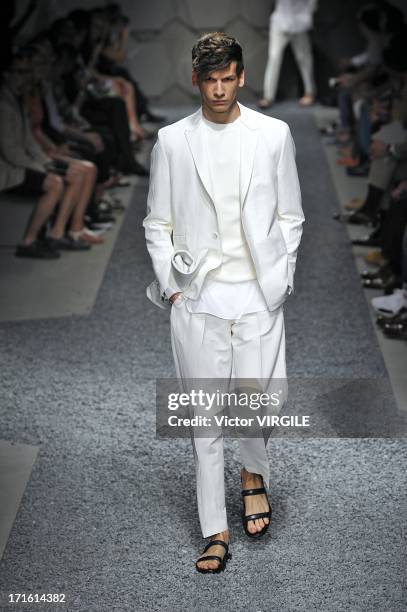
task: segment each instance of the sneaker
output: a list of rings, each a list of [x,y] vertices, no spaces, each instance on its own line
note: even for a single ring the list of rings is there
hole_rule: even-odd
[[[398,313],[403,308],[407,307],[407,291],[403,289],[395,289],[391,295],[377,297],[372,299],[372,305],[375,310],[379,313],[388,316],[392,316]]]
[[[16,257],[30,258],[43,259],[56,259],[60,257],[60,252],[56,248],[49,244],[45,241],[35,240],[31,244],[27,245],[18,245],[15,252]]]

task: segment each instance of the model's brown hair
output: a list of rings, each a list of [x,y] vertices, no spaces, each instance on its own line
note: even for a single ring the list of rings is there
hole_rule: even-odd
[[[213,71],[224,69],[233,61],[237,61],[236,73],[239,77],[244,67],[242,47],[237,39],[222,32],[210,32],[201,36],[192,48],[192,66],[199,79],[203,78]]]

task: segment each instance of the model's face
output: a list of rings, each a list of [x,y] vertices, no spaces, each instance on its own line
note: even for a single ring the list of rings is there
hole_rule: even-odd
[[[192,82],[194,86],[198,86],[200,91],[202,102],[202,106],[212,113],[220,114],[229,112],[236,101],[237,93],[238,88],[244,86],[244,73],[243,69],[239,77],[236,73],[237,62],[233,61],[227,68],[211,72],[205,77],[198,79],[197,75],[193,70],[192,77]]]

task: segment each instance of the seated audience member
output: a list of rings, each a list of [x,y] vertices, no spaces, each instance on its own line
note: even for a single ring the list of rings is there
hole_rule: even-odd
[[[115,3],[109,3],[104,9],[107,15],[110,26],[110,30],[106,42],[99,55],[97,67],[100,73],[116,77],[121,77],[132,84],[135,92],[136,108],[136,112],[139,119],[144,119],[150,122],[163,122],[165,117],[153,114],[149,108],[147,98],[142,91],[139,85],[128,70],[123,64],[126,58],[129,33],[129,20],[122,12],[119,4]]]
[[[12,63],[4,74],[0,95],[0,155],[5,162],[13,167],[24,171],[23,190],[32,187],[33,194],[39,195],[44,190],[53,194],[60,189],[61,182],[64,190],[59,196],[60,202],[55,220],[49,232],[48,243],[58,249],[63,248],[79,250],[85,249],[88,242],[94,242],[94,238],[98,238],[88,231],[84,224],[84,216],[88,201],[84,196],[83,178],[75,167],[57,168],[51,157],[46,155],[34,139],[24,107],[24,95],[31,89],[31,77],[30,54],[23,51],[14,57]],[[16,254],[30,255],[30,249],[19,249]],[[69,234],[65,235],[69,223]],[[59,172],[65,176],[55,176]],[[51,179],[46,175],[51,173]]]
[[[406,332],[407,294],[406,242],[407,222],[407,178],[393,191],[393,196],[383,227],[381,240],[382,252],[386,262],[376,273],[364,273],[364,286],[383,290],[386,294],[372,299],[372,306],[379,315],[378,322],[384,329],[385,320],[391,319],[394,324],[402,315],[403,319],[404,334]]]
[[[362,7],[357,14],[359,28],[367,43],[366,48],[364,52],[347,60],[342,60],[341,64],[347,70],[337,77],[338,87],[337,97],[341,123],[338,138],[339,143],[351,143],[355,127],[355,111],[358,107],[357,102],[368,98],[376,88],[376,83],[385,81],[387,76],[383,69],[383,50],[388,43],[391,36],[399,30],[403,22],[403,15],[400,10],[384,1],[380,6],[369,4]]]
[[[91,85],[93,92],[97,95],[115,95],[121,98],[125,103],[132,143],[144,138],[148,135],[140,125],[136,113],[136,102],[134,88],[130,82],[118,76],[101,75],[97,68],[98,60],[101,51],[109,35],[110,25],[106,12],[101,8],[91,9],[90,19],[90,23],[86,40],[82,47],[82,51],[86,64],[91,77]]]
[[[400,180],[407,176],[407,27],[406,29],[393,37],[383,53],[385,67],[393,79],[397,79],[398,85],[397,90],[393,91],[390,121],[372,134],[370,149],[371,164],[368,178],[369,189],[366,199],[359,209],[350,214],[347,221],[351,223],[374,223],[377,218],[385,193],[392,187],[392,181]]]
[[[21,244],[17,246],[15,255],[19,257],[27,257],[41,259],[52,259],[60,257],[60,253],[49,240],[41,238],[41,232],[53,213],[63,194],[64,186],[63,179],[55,174],[28,167],[18,166],[8,163],[0,156],[0,192],[7,191],[11,193],[18,193],[25,195],[35,196],[39,198],[28,221]]]
[[[90,17],[86,11],[80,13],[81,17],[77,22],[76,35],[71,41],[75,46],[77,53],[75,66],[72,61],[64,68],[63,80],[64,92],[59,86],[58,97],[59,101],[62,95],[70,103],[74,116],[80,116],[86,119],[91,125],[93,130],[107,130],[114,140],[114,150],[116,151],[115,168],[125,174],[134,174],[147,177],[150,172],[135,159],[132,149],[131,136],[125,102],[120,97],[109,95],[106,91],[95,88],[93,84],[94,78],[93,68],[99,51],[97,46],[92,56],[90,52],[88,32]],[[90,59],[85,60],[85,56]]]
[[[77,172],[83,175],[83,197],[88,200],[87,215],[94,222],[101,222],[101,216],[97,210],[97,204],[103,195],[104,187],[110,177],[110,151],[106,150],[103,142],[98,133],[89,132],[83,135],[80,129],[65,124],[59,113],[53,94],[52,86],[49,80],[51,74],[50,63],[42,59],[42,51],[35,46],[31,60],[33,67],[31,92],[25,95],[25,104],[29,114],[33,133],[37,141],[47,155],[53,159],[61,159],[67,162],[70,168],[76,168]],[[94,194],[93,189],[97,175],[97,187]],[[72,156],[79,156],[83,159],[76,159]],[[111,223],[114,218],[109,217],[108,219]],[[94,239],[100,241],[99,236]],[[51,66],[57,63],[52,61]],[[98,170],[96,175],[95,164]]]

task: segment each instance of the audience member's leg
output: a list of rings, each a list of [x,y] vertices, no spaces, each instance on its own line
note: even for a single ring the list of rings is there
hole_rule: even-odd
[[[384,256],[388,261],[394,274],[401,275],[402,271],[402,265],[403,243],[405,229],[407,225],[407,199],[400,200],[392,200],[388,209],[383,226],[383,234],[382,251]]]
[[[97,176],[97,170],[94,164],[86,161],[82,161],[81,164],[83,171],[83,183],[81,192],[73,212],[70,224],[70,230],[73,232],[81,231],[84,227],[84,217],[86,209],[89,203],[94,190]]]
[[[368,161],[370,156],[371,132],[371,123],[369,111],[369,105],[365,99],[358,104],[358,114],[356,118],[356,128],[355,133],[357,141],[356,144],[360,162]]]
[[[84,184],[84,174],[81,170],[78,164],[70,164],[65,180],[65,187],[62,199],[56,218],[55,222],[49,233],[49,237],[56,240],[62,238],[65,234],[68,221],[81,195]]]
[[[342,140],[348,139],[353,128],[354,124],[354,119],[352,101],[352,88],[349,87],[339,86],[337,93],[337,101],[339,110],[340,118],[341,130],[343,134]]]
[[[136,103],[134,89],[131,83],[122,78],[115,78],[113,82],[113,86],[117,94],[125,101],[130,130],[133,138],[143,138],[144,133],[138,121],[136,113]]]
[[[55,174],[50,173],[46,175],[43,184],[44,193],[40,198],[29,220],[24,234],[23,245],[27,246],[33,243],[38,237],[40,231],[53,212],[64,191],[64,184],[63,179]]]

